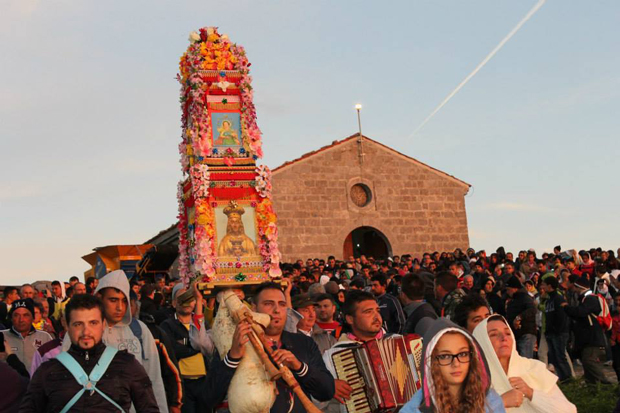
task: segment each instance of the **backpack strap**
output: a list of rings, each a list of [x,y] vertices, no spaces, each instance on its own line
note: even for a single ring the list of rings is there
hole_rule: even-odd
[[[67,352],[62,352],[56,357],[74,377],[78,383],[83,387],[65,406],[60,413],[67,413],[75,404],[87,390],[98,393],[120,411],[125,412],[117,403],[100,390],[96,388],[96,385],[106,371],[118,350],[112,347],[106,347],[102,355],[91,373],[90,378],[85,372],[79,363]]]
[[[78,383],[83,386],[88,382],[88,376],[83,369],[79,363],[68,353],[63,351],[57,355],[56,359],[61,362],[64,366],[74,377]]]
[[[142,327],[139,322],[136,318],[132,318],[132,320],[129,325],[130,328],[133,334],[138,340],[141,348],[141,352],[142,360],[147,360],[146,356],[145,358],[145,353],[143,341],[143,334]]]
[[[94,384],[98,382],[107,370],[114,357],[118,351],[115,347],[107,346],[102,355],[98,361],[96,365],[91,372],[89,376],[90,381]]]

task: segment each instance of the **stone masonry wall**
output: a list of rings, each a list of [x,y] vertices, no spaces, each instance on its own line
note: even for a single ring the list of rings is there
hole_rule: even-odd
[[[469,242],[464,197],[468,190],[467,185],[433,170],[370,140],[364,138],[363,149],[365,154],[363,166],[358,165],[358,139],[349,139],[274,171],[272,178],[274,207],[278,216],[279,246],[284,263],[311,257],[327,258],[330,254],[342,259],[344,242],[349,233],[360,226],[370,226],[382,232],[388,239],[394,255],[409,253],[418,256],[427,251],[445,251],[469,247]],[[349,190],[352,185],[359,182],[366,184],[372,190],[372,199],[369,205],[362,208],[356,207],[350,199]]]

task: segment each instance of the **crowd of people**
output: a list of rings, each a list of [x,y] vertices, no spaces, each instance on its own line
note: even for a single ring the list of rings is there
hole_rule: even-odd
[[[238,289],[233,291],[256,312],[269,314],[271,321],[264,331],[276,363],[289,367],[303,390],[322,411],[339,412],[353,390],[350,384],[337,378],[330,355],[344,346],[399,334],[417,334],[423,337],[422,388],[403,408],[403,412],[531,412],[576,412],[557,385],[575,379],[575,365],[582,365],[584,379],[590,383],[610,383],[603,366],[609,362],[620,380],[620,263],[613,252],[599,249],[563,251],[559,246],[551,253],[538,255],[532,250],[519,252],[516,257],[502,248],[487,256],[485,251],[426,252],[420,259],[405,255],[379,260],[363,256],[340,261],[331,256],[324,260],[316,258],[282,265],[285,283],[263,283],[251,292]],[[217,351],[210,329],[219,306],[214,297],[204,297],[194,283],[188,287],[164,275],[129,278],[119,269],[99,279],[53,281],[49,290],[25,284],[19,288],[6,286],[0,306],[0,351],[0,377],[6,390],[0,400],[0,411],[38,412],[45,411],[99,411],[176,412],[226,411],[229,386],[244,354],[251,326],[244,320],[237,325],[230,349],[224,355]],[[279,379],[272,412],[305,412],[296,393]]]

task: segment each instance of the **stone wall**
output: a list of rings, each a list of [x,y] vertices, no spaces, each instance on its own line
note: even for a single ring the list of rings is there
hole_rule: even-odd
[[[399,255],[409,253],[418,256],[427,251],[444,251],[469,247],[469,242],[464,197],[470,188],[467,184],[418,162],[367,138],[363,139],[364,162],[360,168],[357,138],[352,137],[273,170],[272,178],[274,207],[278,216],[279,246],[284,262],[311,257],[325,258],[330,255],[343,259],[343,243],[350,232],[361,226],[370,226],[382,232],[388,238],[393,254]],[[363,183],[372,191],[371,203],[363,207],[356,206],[349,196],[349,190],[355,183]]]

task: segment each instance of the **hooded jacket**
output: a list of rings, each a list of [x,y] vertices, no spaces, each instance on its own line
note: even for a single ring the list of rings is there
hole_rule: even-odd
[[[448,332],[456,332],[460,333],[471,343],[475,353],[473,357],[477,359],[478,363],[481,367],[477,373],[481,378],[483,387],[486,394],[485,413],[503,413],[505,411],[501,397],[491,388],[491,378],[486,360],[479,346],[471,335],[466,331],[455,324],[444,318],[433,320],[425,318],[418,325],[418,331],[425,330],[423,337],[423,341],[422,366],[421,364],[423,386],[405,406],[399,411],[402,413],[431,413],[435,412],[436,389],[435,388],[434,380],[431,374],[431,355],[441,337]]]
[[[134,336],[130,327],[131,320],[132,321],[129,292],[130,288],[126,274],[121,270],[117,270],[109,273],[100,279],[95,294],[106,288],[112,287],[117,289],[123,293],[127,300],[127,310],[121,322],[113,326],[105,326],[102,340],[106,345],[114,347],[120,350],[124,350],[133,355],[143,366],[152,383],[153,391],[156,398],[159,408],[162,413],[167,413],[168,411],[165,392],[162,379],[159,355],[156,344],[151,332],[144,323],[138,320],[139,325],[142,329],[142,341]],[[63,346],[63,350],[68,350],[71,344],[68,335],[64,337]]]
[[[509,377],[521,377],[533,390],[532,401],[524,397],[521,407],[506,409],[510,413],[577,413],[576,407],[568,401],[556,384],[558,378],[546,369],[545,364],[538,360],[521,357],[516,351],[516,341],[513,334],[511,355],[508,369],[508,373],[505,372],[496,354],[488,334],[487,326],[490,318],[486,318],[476,327],[473,334],[485,354],[492,379],[492,388],[501,395],[513,389],[509,381]],[[494,315],[490,319],[501,319],[508,325],[506,320],[502,316]]]
[[[61,292],[61,296],[60,298],[54,295],[52,297],[53,307],[50,305],[51,317],[58,321],[60,318],[61,312],[65,307],[69,300],[69,299],[66,295],[66,291],[65,287],[64,282],[60,282]]]

